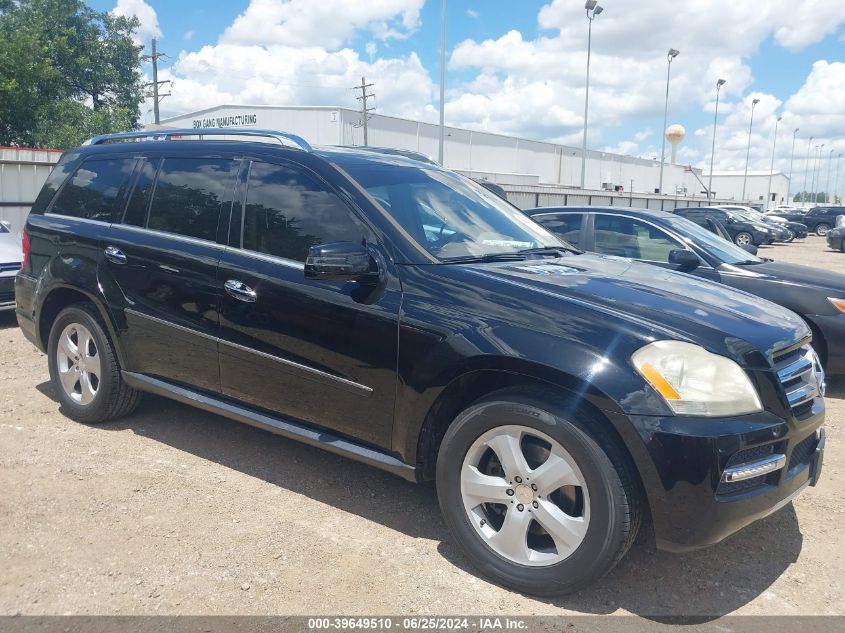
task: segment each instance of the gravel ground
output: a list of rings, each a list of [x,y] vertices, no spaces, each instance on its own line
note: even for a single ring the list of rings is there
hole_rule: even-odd
[[[477,577],[456,549],[439,518],[434,487],[413,485],[369,467],[163,399],[148,397],[136,413],[119,422],[97,427],[75,423],[62,416],[52,395],[45,358],[25,341],[10,315],[0,317],[0,614],[502,614],[529,615],[634,613],[645,616],[749,614],[845,614],[845,451],[841,443],[845,421],[845,379],[831,380],[828,396],[828,444],[823,481],[787,507],[712,548],[683,556],[657,552],[644,536],[609,576],[582,593],[554,600],[538,600],[494,586]],[[804,242],[762,249],[761,255],[845,273],[845,255],[827,250],[822,239],[813,236]]]

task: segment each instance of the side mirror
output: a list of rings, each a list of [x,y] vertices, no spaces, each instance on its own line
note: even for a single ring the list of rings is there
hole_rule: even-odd
[[[11,224],[9,221],[5,220],[0,220],[0,225],[1,225],[6,229],[11,232]]]
[[[335,280],[356,281],[364,283],[376,283],[379,278],[378,268],[373,258],[364,246],[351,242],[336,242],[332,243],[321,244],[310,247],[308,253],[304,269],[305,279],[324,280]]]
[[[697,255],[689,250],[681,249],[676,249],[669,252],[668,262],[673,265],[677,266],[679,271],[686,272],[693,270],[701,264],[701,261]]]
[[[743,249],[753,255],[757,255],[758,251],[758,247],[752,244],[746,244],[740,247],[743,248]]]

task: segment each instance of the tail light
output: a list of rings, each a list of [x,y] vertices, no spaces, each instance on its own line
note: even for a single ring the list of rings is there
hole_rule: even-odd
[[[23,260],[21,266],[21,270],[27,271],[29,267],[31,251],[31,247],[29,237],[25,227],[22,233],[22,244]]]

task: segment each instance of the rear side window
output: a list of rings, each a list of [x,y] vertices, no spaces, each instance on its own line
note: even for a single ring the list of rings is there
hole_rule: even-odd
[[[51,213],[79,218],[111,222],[119,199],[134,167],[135,159],[127,158],[124,159],[91,159],[84,161],[64,186],[50,209]]]
[[[70,154],[64,154],[51,172],[38,195],[31,209],[31,213],[38,214],[44,213],[54,196],[73,169],[75,162],[70,158]]]
[[[254,162],[251,166],[247,191],[243,230],[243,248],[292,260],[305,262],[309,247],[319,244],[343,241],[360,242],[365,235],[365,228],[340,199],[314,178],[293,166]]]
[[[579,213],[568,213],[566,214],[538,216],[536,219],[547,228],[566,241],[575,246],[579,245],[582,220],[583,215]]]
[[[211,241],[216,239],[218,222],[223,203],[231,191],[236,170],[236,162],[230,159],[182,158],[165,158],[155,185],[149,213],[148,228]]]

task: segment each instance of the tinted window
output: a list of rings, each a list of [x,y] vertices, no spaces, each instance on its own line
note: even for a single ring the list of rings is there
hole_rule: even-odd
[[[663,231],[642,221],[626,217],[597,214],[594,219],[595,251],[599,253],[658,262],[667,262],[670,251],[683,248]]]
[[[215,240],[220,212],[224,201],[231,190],[236,169],[236,161],[224,159],[181,158],[165,158],[155,186],[147,224],[149,228],[207,240]]]
[[[565,213],[567,214],[545,215],[536,216],[534,218],[555,234],[573,245],[578,246],[580,239],[580,233],[583,215],[580,213]]]
[[[146,217],[156,172],[161,159],[155,159],[151,161],[145,160],[140,170],[134,189],[132,193],[124,216],[123,223],[138,226],[144,226],[146,222]]]
[[[52,213],[69,216],[111,222],[122,189],[134,167],[135,159],[89,159],[84,162],[65,185],[51,208]]]
[[[243,248],[298,261],[305,261],[309,247],[317,244],[343,241],[360,242],[365,234],[364,227],[350,212],[344,203],[315,179],[296,167],[254,162],[250,170],[243,226]]]

